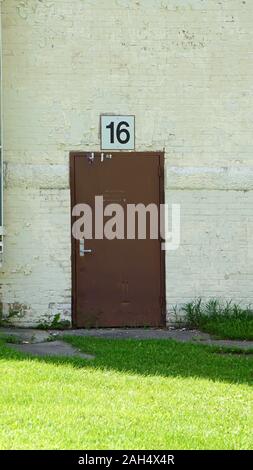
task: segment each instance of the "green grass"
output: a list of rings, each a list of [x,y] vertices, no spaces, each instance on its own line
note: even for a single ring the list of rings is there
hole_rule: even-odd
[[[217,354],[218,349],[206,346],[163,340],[108,340],[95,338],[65,337],[67,341],[85,352],[97,355],[95,360],[87,361],[77,358],[31,358],[11,350],[0,339],[0,449],[214,449],[251,449],[253,444],[253,411],[252,407],[253,357],[249,355]]]
[[[253,311],[250,307],[244,308],[230,302],[223,303],[217,300],[211,300],[206,303],[199,299],[185,305],[183,309],[186,314],[187,325],[192,328],[198,328],[203,331],[212,334],[219,338],[245,340],[253,340]]]

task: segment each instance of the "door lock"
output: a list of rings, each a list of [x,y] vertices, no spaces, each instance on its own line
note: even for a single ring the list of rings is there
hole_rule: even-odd
[[[95,158],[95,156],[94,152],[91,153],[87,155],[87,156],[89,163],[93,163]]]

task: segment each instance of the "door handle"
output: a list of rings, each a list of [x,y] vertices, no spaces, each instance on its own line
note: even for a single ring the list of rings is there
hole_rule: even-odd
[[[84,256],[86,254],[92,254],[93,252],[93,250],[91,249],[85,249],[84,240],[85,239],[81,239],[80,242],[79,248],[79,252],[80,256]]]

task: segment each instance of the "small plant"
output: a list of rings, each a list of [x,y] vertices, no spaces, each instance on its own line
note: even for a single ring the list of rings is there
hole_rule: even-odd
[[[172,305],[173,318],[173,322],[176,326],[177,327],[183,327],[185,325],[185,321],[184,320],[180,314],[180,310],[178,306],[179,305],[174,305],[173,307]]]
[[[70,321],[68,320],[62,320],[59,312],[58,314],[54,315],[53,319],[52,320],[44,321],[38,324],[37,328],[39,329],[46,330],[50,329],[53,330],[61,330],[68,329],[70,326]]]
[[[200,298],[192,302],[186,304],[183,308],[183,310],[186,314],[186,318],[187,326],[190,327],[198,328],[203,331],[213,334],[221,338],[249,340],[253,340],[253,311],[250,307],[243,307],[230,301],[222,302],[216,299],[212,299],[207,302],[203,302]]]
[[[1,340],[8,343],[16,344],[20,344],[22,343],[21,339],[17,336],[9,334],[8,335],[6,334],[0,334],[0,342]]]
[[[199,326],[199,324],[201,320],[202,311],[201,310],[201,299],[198,299],[194,301],[186,304],[182,309],[186,314],[186,319],[189,326]]]
[[[6,316],[3,316],[3,304],[0,304],[0,327],[12,327],[14,326],[12,320],[16,318],[22,318],[25,314],[27,307],[26,305],[18,303],[12,303],[7,306],[7,312],[8,312]]]

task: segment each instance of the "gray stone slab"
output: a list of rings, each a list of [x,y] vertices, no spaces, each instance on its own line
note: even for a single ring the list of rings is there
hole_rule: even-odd
[[[37,343],[45,342],[46,341],[53,337],[52,332],[48,331],[41,330],[35,329],[21,328],[17,328],[11,327],[13,328],[0,328],[0,335],[4,335],[16,337],[20,342]]]
[[[80,357],[87,360],[95,359],[95,356],[83,353],[78,350],[74,348],[69,344],[62,341],[54,341],[52,342],[47,342],[24,344],[16,344],[10,343],[7,345],[11,348],[21,352],[31,354],[37,356],[54,356],[75,357]]]

